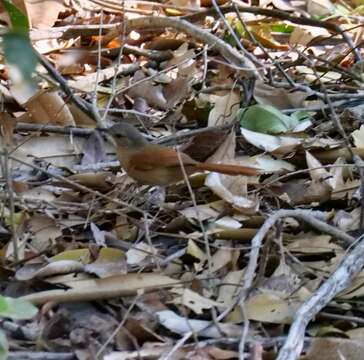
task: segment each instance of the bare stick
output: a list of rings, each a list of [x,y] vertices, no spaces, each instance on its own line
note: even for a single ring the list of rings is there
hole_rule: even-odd
[[[19,351],[11,351],[8,355],[8,360],[25,360],[23,359],[32,360],[71,360],[75,358],[75,356],[73,352],[41,352]]]
[[[241,54],[234,48],[221,39],[205,30],[198,27],[185,20],[165,17],[143,17],[132,19],[126,22],[127,31],[152,28],[163,28],[170,27],[176,30],[181,31],[206,44],[218,50],[223,57],[242,70],[247,72],[251,77],[260,77],[256,68],[251,61]]]
[[[277,360],[294,360],[298,358],[302,350],[303,346],[305,330],[310,320],[314,318],[319,311],[327,305],[338,293],[342,291],[350,285],[351,281],[361,270],[364,264],[364,237],[362,236],[358,239],[357,244],[345,258],[335,271],[308,300],[301,305],[294,316],[294,320],[291,326],[286,340],[278,355]]]
[[[333,22],[328,21],[324,21],[303,17],[299,17],[291,15],[284,11],[272,9],[269,9],[251,6],[243,6],[239,1],[233,1],[238,7],[240,12],[251,13],[286,20],[296,24],[325,28],[340,34],[353,52],[357,62],[361,60],[360,52],[354,45],[351,39],[348,35],[340,26]],[[193,22],[199,21],[207,16],[217,16],[215,9],[209,9],[209,10],[191,15],[183,17],[183,19]],[[234,6],[228,6],[220,8],[222,13],[234,12]]]
[[[9,158],[17,162],[37,170],[45,173],[50,176],[63,182],[77,189],[87,193],[90,193],[98,197],[116,204],[130,209],[139,213],[144,214],[143,210],[133,205],[129,204],[125,202],[111,197],[107,195],[103,194],[98,191],[93,190],[76,182],[70,180],[65,177],[58,175],[50,173],[46,170],[36,165],[28,163],[20,159],[16,158],[10,155]]]
[[[344,242],[351,244],[355,241],[355,239],[335,227],[329,225],[323,221],[316,218],[317,217],[322,217],[322,213],[318,212],[302,210],[279,210],[268,218],[251,241],[251,249],[249,257],[249,261],[244,274],[243,285],[239,293],[236,297],[235,301],[216,318],[216,322],[222,320],[237,306],[245,300],[252,286],[258,263],[259,252],[265,237],[271,228],[275,223],[278,220],[285,217],[291,217],[298,218],[308,223],[319,231],[325,232]]]

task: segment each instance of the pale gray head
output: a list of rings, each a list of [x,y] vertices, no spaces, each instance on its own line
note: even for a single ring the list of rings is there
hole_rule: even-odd
[[[118,123],[109,128],[107,131],[112,137],[117,145],[125,147],[135,147],[135,148],[143,146],[148,143],[145,137],[133,126],[129,124],[125,123]]]

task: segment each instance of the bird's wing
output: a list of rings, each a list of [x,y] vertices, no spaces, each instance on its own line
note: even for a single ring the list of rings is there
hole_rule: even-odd
[[[129,164],[137,170],[151,170],[155,168],[166,167],[173,167],[180,166],[180,162],[177,153],[173,148],[161,147],[157,145],[150,145],[144,148],[142,152],[137,152],[131,155],[129,160]],[[180,158],[184,165],[194,165],[198,163],[186,154],[180,152]]]

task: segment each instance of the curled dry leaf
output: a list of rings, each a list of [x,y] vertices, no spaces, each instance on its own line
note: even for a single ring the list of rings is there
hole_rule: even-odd
[[[220,228],[227,229],[237,229],[242,227],[242,225],[240,222],[229,216],[224,216],[215,221],[214,220],[214,225],[215,225]]]
[[[352,135],[355,147],[360,148],[364,148],[364,125],[361,125],[360,128],[352,132],[351,137]]]
[[[276,136],[255,132],[242,128],[240,128],[241,133],[246,141],[260,149],[269,152],[284,155],[294,151],[297,147],[303,143],[303,139],[287,136]]]
[[[273,172],[286,171],[294,171],[296,167],[292,164],[284,160],[278,159],[274,159],[272,156],[268,155],[258,155],[256,156],[251,158],[245,163],[239,161],[239,164],[247,166],[251,166],[260,169],[265,173]]]
[[[205,253],[200,249],[192,239],[191,238],[188,242],[186,253],[187,254],[192,256],[197,259],[202,263],[205,261],[206,261],[207,257]]]
[[[141,264],[147,257],[152,256],[157,254],[157,250],[153,247],[146,243],[142,242],[141,242],[137,244],[131,249],[126,252],[127,263],[130,265],[141,265]]]
[[[334,167],[328,171],[326,169],[322,168],[322,164],[312,155],[306,150],[306,161],[309,169],[316,169],[314,170],[310,170],[310,174],[311,178],[315,183],[320,184],[326,184],[332,191],[337,191],[337,195],[334,197],[337,199],[341,197],[345,197],[347,192],[345,191],[339,191],[341,190],[345,190],[345,184],[343,174],[343,168],[339,166],[344,164],[344,160],[342,158],[338,158],[335,162]]]
[[[85,272],[94,274],[101,278],[105,278],[116,275],[125,274],[127,273],[127,266],[124,252],[119,249],[109,248],[102,248],[96,260],[90,264],[86,264],[84,268]]]
[[[220,330],[228,337],[239,337],[241,334],[241,327],[235,324],[223,323],[219,323],[219,329],[209,321],[192,319],[185,318],[178,315],[174,312],[170,310],[163,310],[156,313],[160,323],[169,330],[182,336],[191,331],[198,332],[200,336],[210,338],[220,338],[221,336]]]
[[[93,237],[96,244],[101,247],[102,246],[106,246],[105,237],[105,231],[100,230],[98,226],[92,222],[91,222],[90,226]]]
[[[221,198],[235,207],[243,211],[256,212],[259,206],[259,204],[256,199],[251,199],[247,197],[247,185],[248,181],[247,177],[236,176],[236,177],[229,176],[215,173],[210,173],[206,178],[205,185],[211,189],[214,193],[221,197]]]
[[[343,210],[339,210],[336,214],[333,220],[334,225],[336,226],[343,231],[347,232],[350,231],[354,231],[358,229],[359,229],[360,221],[360,216],[361,210],[360,208],[356,208],[350,212],[347,212]]]
[[[17,271],[16,275],[16,279],[22,281],[27,281],[36,278],[44,278],[56,275],[74,273],[80,272],[84,270],[84,265],[78,261],[70,260],[60,260],[46,265],[39,268],[32,266],[26,266]]]
[[[178,296],[174,298],[173,303],[177,305],[183,305],[189,308],[197,314],[203,314],[203,311],[210,309],[214,307],[224,307],[224,305],[200,295],[194,291],[187,289],[177,288],[170,291]]]
[[[104,356],[103,360],[132,360],[153,359],[160,359],[164,354],[169,353],[172,349],[172,345],[167,345],[163,343],[146,343],[136,351],[118,351],[112,352]],[[176,360],[178,360],[182,357],[186,355],[186,351],[182,348],[173,353]],[[181,357],[177,357],[180,355]]]

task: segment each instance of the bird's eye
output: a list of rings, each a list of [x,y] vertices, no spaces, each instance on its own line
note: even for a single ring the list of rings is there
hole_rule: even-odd
[[[115,137],[119,139],[123,137],[122,136],[121,134],[116,134]]]

